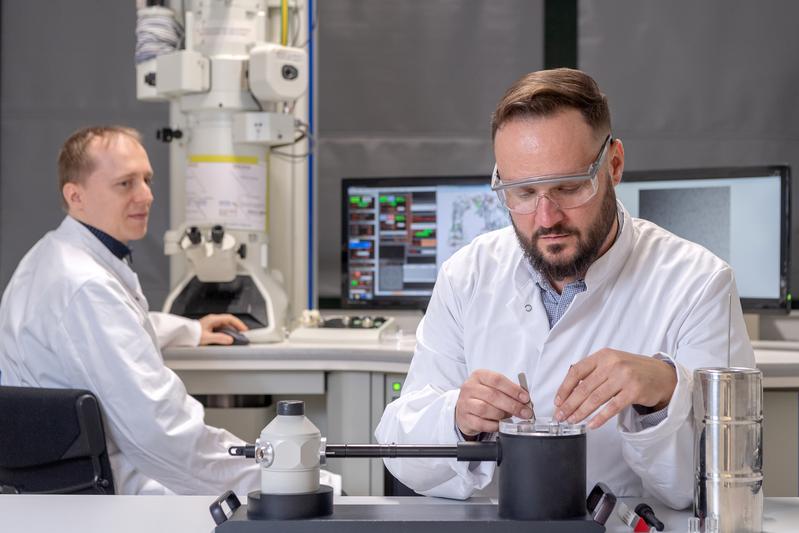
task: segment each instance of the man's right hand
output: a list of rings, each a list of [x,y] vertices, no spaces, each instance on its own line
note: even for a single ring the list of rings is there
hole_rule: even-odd
[[[528,418],[532,415],[528,403],[530,399],[529,394],[517,384],[513,382],[504,375],[485,369],[478,369],[471,374],[461,387],[455,410],[455,419],[458,428],[464,436],[472,436],[485,432],[497,432],[499,426],[498,422],[503,419],[512,416],[523,418]]]

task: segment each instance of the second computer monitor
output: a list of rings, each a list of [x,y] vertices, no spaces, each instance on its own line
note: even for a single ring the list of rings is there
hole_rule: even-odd
[[[752,311],[765,310],[786,310],[790,308],[789,276],[790,240],[790,169],[786,166],[687,169],[626,172],[615,193],[632,216],[649,220],[686,239],[700,244],[731,265],[734,271],[738,292],[744,309]]]

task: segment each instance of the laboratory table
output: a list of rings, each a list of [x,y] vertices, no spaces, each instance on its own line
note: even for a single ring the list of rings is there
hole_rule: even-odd
[[[215,500],[213,496],[86,496],[0,495],[0,531],[12,533],[104,533],[110,531],[117,533],[149,533],[162,531],[172,533],[209,533],[215,528],[207,507]],[[766,498],[764,506],[763,533],[794,533],[799,526],[799,498]],[[351,496],[336,498],[336,505],[382,504],[389,505],[402,505],[411,501],[434,505],[468,505],[472,503],[487,503],[485,498],[477,498],[464,502],[434,498],[413,498],[358,497]],[[655,510],[656,514],[666,525],[666,532],[683,533],[687,531],[690,511],[673,511],[652,500],[646,500]],[[619,533],[631,531],[613,514],[606,524],[608,533]],[[628,506],[633,507],[642,500],[622,498]],[[280,533],[265,527],[264,532]],[[420,527],[417,533],[426,533],[426,529]]]
[[[302,376],[322,372],[350,371],[359,372],[407,373],[416,343],[413,335],[406,335],[393,342],[349,344],[302,344],[285,342],[262,345],[232,346],[206,346],[194,348],[172,348],[165,350],[165,360],[168,366],[180,374],[190,390],[200,388],[207,394],[258,394],[284,391],[293,392],[298,384],[301,389],[309,385],[302,382]],[[757,367],[763,371],[765,389],[799,389],[799,342],[777,341],[753,341]]]
[[[310,404],[309,416],[323,431],[329,442],[365,443],[374,442],[373,432],[387,403],[397,397],[412,357],[415,344],[415,336],[406,334],[381,343],[321,344],[284,342],[265,345],[230,346],[210,346],[166,349],[164,353],[166,364],[180,375],[191,395],[253,394],[312,398],[318,398],[316,411]],[[765,394],[765,447],[766,495],[799,496],[799,362],[799,342],[777,341],[754,341],[756,364],[763,371]],[[384,495],[384,470],[380,459],[361,459],[346,461],[332,458],[328,468],[344,476],[344,490],[351,495]]]

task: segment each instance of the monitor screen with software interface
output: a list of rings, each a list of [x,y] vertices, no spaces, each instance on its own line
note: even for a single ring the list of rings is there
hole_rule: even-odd
[[[646,171],[625,172],[622,181],[616,188],[616,196],[633,216],[649,220],[682,237],[701,244],[732,266],[742,304],[745,310],[790,309],[789,283],[790,171],[788,166],[752,167]]]
[[[490,189],[488,177],[364,178],[343,180],[342,261],[342,304],[346,307],[426,307],[441,263],[479,234],[509,225],[508,214]],[[616,189],[617,196],[633,216],[648,219],[676,234],[705,246],[733,267],[742,304],[746,310],[787,309],[790,305],[789,286],[790,171],[787,166],[644,171],[627,171]]]
[[[480,234],[507,226],[510,222],[507,212],[490,189],[490,178],[486,176],[464,177],[394,178],[369,178],[347,179],[343,180],[342,257],[342,306],[347,307],[365,307],[374,308],[395,307],[426,308],[441,264],[456,251]]]

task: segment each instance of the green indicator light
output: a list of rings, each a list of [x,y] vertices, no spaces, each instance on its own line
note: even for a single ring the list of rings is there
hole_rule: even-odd
[[[792,301],[792,297],[791,293],[787,293],[786,297],[788,302]]]
[[[379,202],[382,203],[387,203],[388,201],[388,197],[386,196],[380,196],[379,198]]]
[[[396,200],[400,203],[405,203],[406,199],[403,195]]]
[[[394,382],[392,385],[392,390],[396,392],[399,392],[401,389],[401,383],[399,382]]]
[[[422,238],[424,238],[428,237],[432,235],[432,230],[430,229],[426,229],[414,233],[414,236]]]
[[[368,207],[368,205],[369,205],[367,201],[366,201],[359,203],[359,207]]]
[[[396,218],[397,221],[405,221],[406,217],[403,215],[397,215]]]
[[[360,201],[360,197],[358,196],[351,196],[350,199],[350,203],[359,203]]]
[[[357,280],[353,280],[352,279],[351,284],[353,287],[357,286],[358,283]]]

